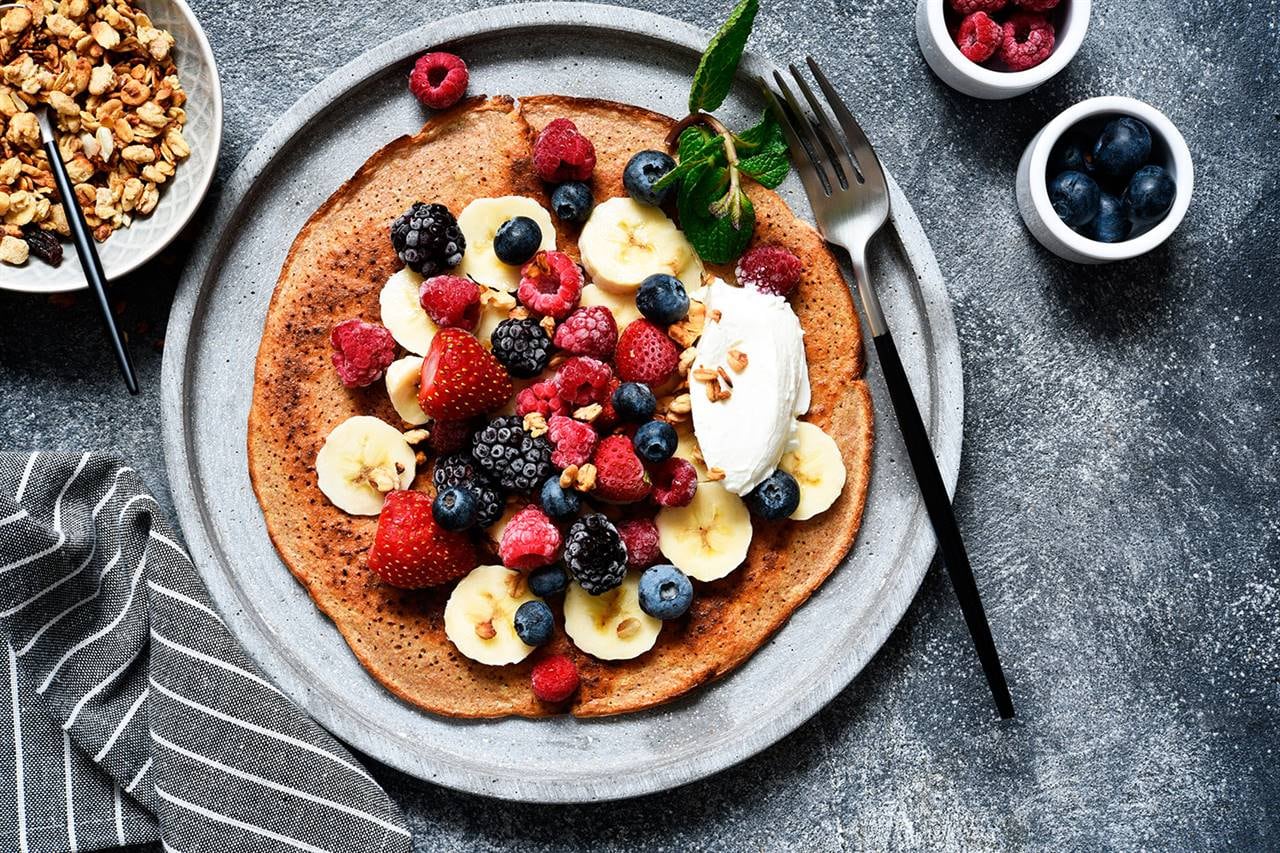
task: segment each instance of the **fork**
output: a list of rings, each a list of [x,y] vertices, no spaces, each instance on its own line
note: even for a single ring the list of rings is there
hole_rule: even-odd
[[[905,445],[952,584],[1002,719],[1014,717],[1012,700],[956,519],[912,390],[868,272],[867,253],[869,242],[890,217],[890,196],[883,169],[867,137],[812,57],[806,62],[824,96],[830,111],[823,106],[794,63],[788,67],[809,108],[803,108],[780,72],[772,73],[781,98],[760,78],[765,99],[783,127],[792,157],[812,207],[821,234],[827,242],[844,248],[849,255],[857,287]]]

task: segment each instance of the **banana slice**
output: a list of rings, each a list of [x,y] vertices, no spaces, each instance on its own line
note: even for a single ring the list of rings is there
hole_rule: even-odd
[[[380,419],[369,416],[355,416],[344,421],[331,431],[316,457],[315,466],[320,490],[338,508],[352,515],[377,515],[381,512],[386,492],[409,488],[416,474],[415,451],[405,441],[400,431]]]
[[[702,264],[692,246],[676,226],[659,208],[637,202],[629,197],[612,198],[595,207],[581,232],[578,245],[582,263],[594,282],[605,290],[620,294],[632,294],[647,276],[657,273],[669,273],[680,279],[690,291],[701,286]]]
[[[438,328],[421,306],[419,294],[422,276],[406,267],[394,274],[382,288],[379,298],[382,323],[391,333],[396,342],[407,350],[421,356],[426,354]]]
[[[655,520],[658,529],[660,550],[672,564],[696,580],[713,581],[728,575],[745,560],[753,533],[749,512],[742,499],[726,490],[718,481],[699,482],[693,501],[685,507],[667,507],[660,510]]]
[[[706,481],[708,477],[708,471],[702,457],[691,422],[685,422],[676,426],[678,442],[673,456],[689,461],[694,467],[697,473],[699,481]]]
[[[521,604],[535,599],[522,573],[499,565],[483,565],[474,569],[456,585],[445,606],[444,623],[446,635],[462,655],[480,663],[497,666],[518,663],[535,650],[519,638],[514,627],[514,614]]]
[[[635,302],[634,293],[624,294],[611,293],[593,283],[583,287],[580,296],[580,306],[587,306],[599,305],[608,308],[614,317],[619,333],[632,322],[643,317]]]
[[[639,573],[631,572],[624,580],[621,586],[597,596],[591,595],[576,583],[572,583],[567,591],[564,605],[565,631],[580,650],[601,660],[622,660],[634,658],[650,650],[655,643],[662,626],[661,621],[647,614],[640,608],[638,592]]]
[[[457,220],[465,238],[466,246],[464,256],[456,271],[456,275],[469,276],[482,284],[515,292],[519,283],[519,267],[506,264],[497,257],[493,249],[493,239],[500,226],[514,217],[524,216],[534,220],[542,232],[541,250],[554,250],[556,232],[549,213],[535,200],[522,196],[502,196],[504,197],[475,199],[463,209]]]
[[[429,419],[418,402],[418,394],[423,358],[418,356],[408,356],[392,362],[388,367],[385,376],[388,393],[393,406],[405,423],[415,426],[425,424]]]
[[[790,519],[800,521],[808,520],[829,508],[840,495],[846,482],[846,471],[839,447],[833,438],[811,423],[800,421],[791,448],[782,457],[778,467],[794,476],[800,488],[800,503]]]

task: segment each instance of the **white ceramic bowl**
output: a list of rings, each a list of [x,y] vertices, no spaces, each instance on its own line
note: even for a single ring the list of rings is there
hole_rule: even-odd
[[[1193,189],[1193,166],[1189,147],[1180,132],[1162,112],[1143,102],[1129,97],[1113,96],[1088,99],[1065,110],[1046,125],[1032,140],[1023,153],[1016,176],[1016,195],[1024,222],[1039,242],[1059,257],[1082,264],[1097,264],[1129,259],[1150,251],[1165,241],[1179,225],[1189,206]],[[1059,218],[1050,203],[1047,184],[1047,164],[1051,151],[1062,136],[1082,122],[1100,124],[1112,117],[1131,116],[1144,122],[1151,131],[1153,143],[1151,161],[1169,171],[1176,183],[1175,199],[1166,217],[1148,230],[1122,242],[1104,243],[1092,240],[1074,231]]]
[[[1057,26],[1054,49],[1050,56],[1039,65],[1025,71],[1007,72],[990,69],[969,60],[961,53],[948,30],[944,12],[945,0],[918,0],[916,19],[916,32],[922,54],[934,73],[949,86],[967,95],[988,100],[1006,99],[1023,94],[1046,82],[1064,68],[1074,58],[1085,38],[1091,11],[1091,0],[1061,0],[1059,7],[1051,12]]]
[[[177,167],[175,177],[162,186],[159,203],[150,215],[136,218],[130,227],[116,231],[97,248],[107,279],[116,279],[143,265],[177,237],[198,209],[214,177],[222,137],[222,95],[214,58],[206,37],[191,8],[182,0],[147,0],[142,5],[156,26],[170,31],[175,38],[174,55],[178,73],[188,97],[186,104],[187,122],[182,132],[193,153]],[[34,258],[21,267],[0,264],[0,289],[44,293],[79,290],[87,287],[73,245],[64,241],[64,259],[56,269]]]

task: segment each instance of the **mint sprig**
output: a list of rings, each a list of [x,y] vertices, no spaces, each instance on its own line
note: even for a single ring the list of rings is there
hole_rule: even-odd
[[[703,54],[695,73],[689,97],[689,113],[715,110],[724,102],[730,90],[758,9],[758,0],[741,0],[712,39]]]

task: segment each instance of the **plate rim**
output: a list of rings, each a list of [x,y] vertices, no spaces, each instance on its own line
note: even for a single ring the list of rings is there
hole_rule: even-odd
[[[277,154],[339,95],[431,46],[519,29],[569,27],[602,30],[695,53],[702,50],[711,35],[695,25],[655,13],[596,3],[544,2],[477,10],[426,23],[368,50],[325,78],[282,114],[240,163],[220,194],[216,209],[195,247],[172,304],[162,371],[162,424],[167,475],[182,530],[192,553],[217,562],[217,548],[210,543],[184,428],[188,418],[185,389],[191,374],[191,324],[201,312],[206,280],[230,235],[225,227],[242,207],[252,202],[258,177],[271,167]],[[492,768],[482,773],[444,758],[412,753],[344,709],[326,705],[317,695],[303,689],[290,697],[341,740],[377,760],[417,778],[467,792],[508,800],[571,803],[621,799],[670,789],[715,774],[767,748],[803,724],[846,688],[882,646],[910,605],[936,550],[917,496],[909,525],[918,531],[904,543],[900,554],[908,565],[885,594],[888,604],[870,623],[859,644],[787,710],[717,752],[701,755],[679,767],[590,783],[575,779],[553,780],[534,786]],[[948,491],[953,493],[958,474],[963,417],[963,388],[957,332],[940,268],[913,210],[890,175],[893,198],[892,237],[918,281],[938,284],[930,300],[916,286],[911,293],[932,333],[931,410],[926,415]],[[746,53],[741,73],[762,73],[778,66],[756,52]],[[296,676],[305,675],[288,656],[276,653]],[[208,572],[221,571],[212,565],[200,573],[208,584]]]

